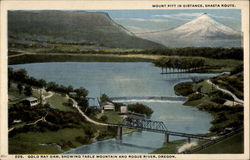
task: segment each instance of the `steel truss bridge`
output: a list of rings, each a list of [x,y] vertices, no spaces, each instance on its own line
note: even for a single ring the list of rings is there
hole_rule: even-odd
[[[165,134],[165,142],[169,142],[169,138],[170,134],[172,136],[187,137],[189,142],[190,142],[190,138],[208,140],[213,140],[209,137],[208,137],[192,134],[185,133],[179,132],[169,131],[165,125],[162,121],[155,121],[147,119],[141,118],[134,118],[128,117],[123,120],[123,124],[118,126],[118,132],[117,137],[118,139],[122,139],[122,127],[128,128],[141,130],[146,131],[155,132]]]

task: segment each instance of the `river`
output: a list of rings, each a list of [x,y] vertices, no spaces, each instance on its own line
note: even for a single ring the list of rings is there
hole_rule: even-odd
[[[120,63],[107,62],[109,63],[97,62],[62,62],[58,63],[55,62],[51,63],[36,63],[28,64],[10,65],[15,69],[25,68],[30,76],[48,81],[52,81],[66,86],[71,85],[76,88],[83,87],[87,89],[90,97],[98,97],[103,93],[104,93],[111,97],[154,96],[171,97],[176,96],[173,89],[174,85],[183,81],[191,81],[192,78],[206,78],[215,76],[215,74],[180,73],[178,74],[160,74],[162,69],[155,67],[152,63],[140,62],[136,63],[132,62]],[[154,111],[151,118],[153,120],[159,120],[164,122],[169,130],[194,134],[207,133],[211,125],[212,116],[206,112],[199,111],[197,108],[184,106],[182,105],[183,101],[174,101],[170,99],[163,101],[140,101],[143,103],[151,107]],[[79,147],[71,150],[67,153],[85,154],[90,153],[149,153],[162,146],[164,138],[162,134],[143,131],[124,135],[122,141],[117,141],[113,139],[97,142]],[[170,136],[170,141],[180,139],[180,137],[176,137]],[[132,103],[128,99],[125,103]]]

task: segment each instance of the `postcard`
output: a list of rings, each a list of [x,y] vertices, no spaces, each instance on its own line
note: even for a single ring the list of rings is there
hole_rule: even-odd
[[[104,1],[41,1],[1,1],[1,76],[0,85],[1,89],[0,160],[17,159],[202,159],[249,159],[249,19],[249,1]]]

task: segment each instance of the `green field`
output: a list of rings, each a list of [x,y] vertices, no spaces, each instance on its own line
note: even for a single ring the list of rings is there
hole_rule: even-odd
[[[151,153],[154,154],[174,154],[178,153],[178,148],[187,142],[185,141],[187,140],[175,140],[177,141],[173,141],[168,143],[164,143],[164,145],[160,148],[156,150],[153,152]]]
[[[57,109],[63,111],[74,111],[72,112],[77,111],[75,110],[71,107],[67,105],[68,103],[68,98],[65,98],[67,97],[60,95],[62,94],[55,93],[53,96],[47,99],[46,100],[51,104],[52,108]]]
[[[108,123],[117,124],[121,124],[122,122],[122,118],[116,113],[118,112],[112,111],[106,111],[102,114],[100,114],[108,117],[108,118],[106,122]]]
[[[194,153],[201,154],[219,154],[223,153],[234,154],[239,154],[244,152],[244,136],[243,132],[241,132],[226,139],[222,141],[208,147],[207,148],[200,151]]]
[[[80,143],[76,138],[76,137],[80,137],[84,138],[85,134],[84,129],[80,128],[79,129],[75,128],[64,128],[66,129],[61,129],[57,131],[36,132],[32,132],[20,133],[11,138],[9,138],[9,153],[14,154],[31,154],[29,153],[38,154],[54,154],[61,153],[70,149],[70,148],[74,148],[83,145],[83,143]],[[61,146],[61,150],[57,148],[55,144]],[[45,145],[47,144],[54,144],[52,145]]]

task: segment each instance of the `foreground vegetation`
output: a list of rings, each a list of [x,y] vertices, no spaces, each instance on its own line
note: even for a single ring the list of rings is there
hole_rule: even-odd
[[[36,154],[41,153],[61,153],[84,144],[88,144],[92,142],[93,138],[101,139],[107,137],[114,137],[116,132],[104,126],[96,126],[86,121],[71,105],[66,94],[72,91],[76,91],[76,96],[75,98],[83,111],[88,107],[88,102],[86,98],[88,91],[83,88],[73,89],[72,85],[67,87],[51,82],[47,82],[43,80],[38,80],[29,76],[25,70],[19,70],[15,71],[9,67],[8,73],[9,79],[8,90],[9,98],[8,120],[9,124],[9,154],[17,154],[32,153]],[[23,98],[26,98],[30,96],[36,97],[39,100],[39,104],[33,107],[19,103]],[[40,100],[41,93],[39,88],[43,87],[46,88],[45,95],[49,96],[49,92],[54,93],[45,100]],[[86,114],[92,115],[97,114],[90,109]],[[25,88],[30,88],[29,93],[26,92]],[[31,148],[28,151],[27,148]]]
[[[238,104],[234,106],[228,106],[224,104],[224,103],[229,100],[233,100],[231,96],[226,94],[221,91],[215,90],[213,90],[211,85],[211,90],[206,93],[203,92],[203,89],[206,90],[204,86],[208,85],[209,84],[203,85],[207,82],[201,82],[194,85],[201,86],[201,87],[197,89],[202,91],[198,92],[192,85],[192,90],[190,90],[190,83],[184,83],[180,84],[175,87],[176,89],[177,90],[185,88],[190,91],[185,91],[183,95],[187,96],[188,97],[188,101],[184,103],[184,105],[193,106],[197,107],[198,109],[207,111],[213,115],[215,119],[211,122],[212,124],[212,128],[211,126],[210,131],[215,133],[218,134],[221,132],[223,132],[225,128],[236,128],[243,125],[243,106],[242,106]]]
[[[97,140],[102,140],[116,137],[116,127],[97,126],[85,120],[85,118],[80,115],[77,110],[72,107],[73,105],[68,96],[69,92],[75,92],[77,95],[73,98],[77,101],[80,108],[85,114],[94,120],[101,122],[108,123],[118,124],[122,123],[122,118],[118,115],[119,107],[124,104],[116,104],[116,110],[117,111],[106,111],[103,113],[97,109],[88,107],[88,103],[87,99],[88,91],[82,87],[75,89],[71,86],[66,87],[62,85],[59,85],[54,82],[47,82],[41,79],[39,80],[29,76],[24,69],[14,71],[11,67],[8,71],[9,81],[8,87],[9,101],[8,117],[9,133],[9,154],[23,154],[32,153],[36,154],[41,153],[62,153],[72,148],[91,143],[94,138]],[[141,104],[132,104],[129,110],[138,111],[138,108],[142,110],[142,114],[151,115],[153,111],[148,107]],[[35,106],[30,106],[20,103],[21,100],[30,96],[33,96],[39,100],[39,104]],[[137,131],[133,129],[124,129],[123,133],[128,133]],[[48,98],[41,100],[41,93]],[[104,100],[105,95],[100,98]],[[42,91],[41,87],[46,89]],[[33,148],[28,151],[27,148]],[[29,88],[28,93],[26,88]]]
[[[228,138],[224,140],[200,151],[193,153],[196,154],[213,154],[220,153],[218,154],[226,153],[235,154],[244,153],[244,136],[243,132],[241,132]]]
[[[164,143],[162,147],[158,149],[151,153],[154,154],[177,154],[178,152],[178,148],[185,144],[186,142],[186,140],[182,139],[184,140],[178,140],[172,141],[168,143]]]
[[[225,134],[225,129],[230,128],[235,129],[243,126],[244,115],[244,111],[243,104],[241,104],[234,102],[233,97],[228,94],[216,89],[213,85],[207,82],[207,80],[196,80],[192,82],[184,82],[177,84],[174,88],[177,95],[184,96],[188,98],[184,105],[196,107],[201,110],[207,111],[212,114],[214,118],[212,122],[211,121],[212,126],[210,129],[211,133],[209,133],[210,136],[214,135],[218,136],[219,135]],[[243,98],[243,70],[241,66],[234,67],[229,75],[225,74],[212,78],[211,81],[220,86],[231,91],[234,94],[240,98]],[[243,131],[237,134],[211,146],[196,153],[198,154],[203,153],[207,154],[224,153],[244,153],[244,144]],[[173,141],[168,144],[165,144],[160,148],[152,153],[177,153],[177,149],[185,142],[181,141]],[[198,144],[199,145],[205,142],[199,141]],[[228,101],[232,101],[231,105],[229,105]]]

